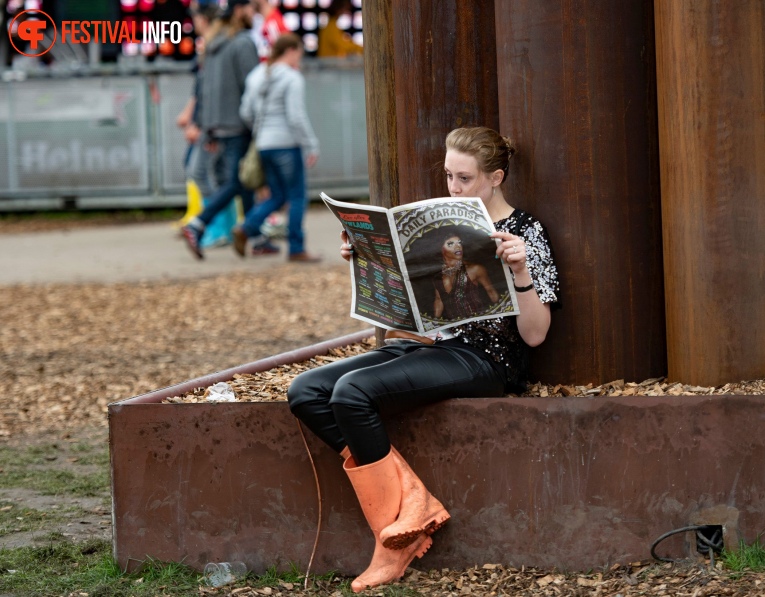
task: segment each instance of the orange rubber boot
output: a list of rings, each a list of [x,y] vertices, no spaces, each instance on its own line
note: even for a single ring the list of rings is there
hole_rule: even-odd
[[[401,490],[398,472],[391,451],[387,456],[376,462],[367,465],[357,466],[352,456],[345,460],[343,466],[353,486],[366,519],[375,537],[375,547],[371,562],[366,570],[351,583],[352,591],[357,592],[394,581],[402,577],[411,561],[416,557],[422,557],[432,544],[432,540],[427,534],[421,534],[413,539],[405,549],[396,550],[386,549],[380,539],[380,531],[395,521],[398,514],[401,500]]]
[[[389,549],[402,549],[415,542],[422,533],[431,535],[449,520],[450,515],[440,502],[427,490],[421,481],[396,449],[392,447],[391,450],[400,480],[402,495],[399,515],[396,521],[381,532],[381,539],[385,547]]]
[[[339,455],[344,461],[352,455],[348,446],[347,446],[343,448],[343,449],[339,454]]]

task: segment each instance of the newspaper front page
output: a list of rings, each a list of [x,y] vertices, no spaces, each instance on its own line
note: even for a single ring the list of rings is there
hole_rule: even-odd
[[[387,329],[396,329],[421,334],[434,333],[466,322],[497,317],[517,315],[519,311],[510,271],[506,264],[495,256],[497,241],[489,236],[495,229],[481,198],[433,198],[388,209],[382,207],[337,201],[322,193],[321,198],[342,224],[355,250],[350,265],[353,292],[350,316]]]

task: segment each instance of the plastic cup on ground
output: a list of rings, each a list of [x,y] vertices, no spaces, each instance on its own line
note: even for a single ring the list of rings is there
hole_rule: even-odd
[[[205,581],[209,586],[216,587],[224,586],[244,577],[247,571],[244,563],[240,562],[211,562],[206,565],[203,572]]]

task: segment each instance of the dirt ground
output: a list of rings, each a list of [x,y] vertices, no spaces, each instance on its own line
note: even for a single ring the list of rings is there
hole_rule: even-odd
[[[38,447],[45,455],[41,467],[89,475],[97,465],[82,454],[104,453],[107,447],[106,412],[108,403],[369,327],[348,317],[351,300],[346,267],[333,265],[308,266],[284,264],[262,274],[234,273],[206,279],[127,284],[92,284],[0,287],[3,321],[0,330],[0,382],[4,391],[0,407],[0,449],[24,451]],[[413,590],[427,594],[491,594],[501,584],[506,594],[532,595],[765,595],[765,574],[732,575],[700,565],[681,566],[641,563],[585,575],[565,575],[550,571],[520,571],[491,564],[464,571],[437,571],[409,574],[406,584]],[[55,531],[74,540],[111,537],[110,505],[108,494],[66,499],[23,489],[0,489],[0,512],[26,508],[59,513],[30,530],[23,525],[0,536],[0,548],[34,544],[47,534]],[[662,391],[660,379],[643,384],[628,381],[605,388],[601,393]],[[532,395],[591,393],[592,388],[534,386]],[[755,382],[749,393],[763,393],[763,382]],[[29,224],[32,230],[51,229],[51,224]],[[25,231],[25,222],[14,223],[12,231]]]

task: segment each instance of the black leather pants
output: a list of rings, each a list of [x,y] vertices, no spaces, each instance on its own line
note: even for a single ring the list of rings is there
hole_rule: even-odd
[[[486,356],[465,347],[460,340],[449,340],[429,345],[409,341],[386,346],[361,355],[341,360],[300,374],[289,387],[288,396],[291,411],[328,445],[339,452],[347,445],[359,466],[375,462],[387,456],[391,445],[380,416],[396,414],[451,398],[494,397],[503,395],[505,381]]]

